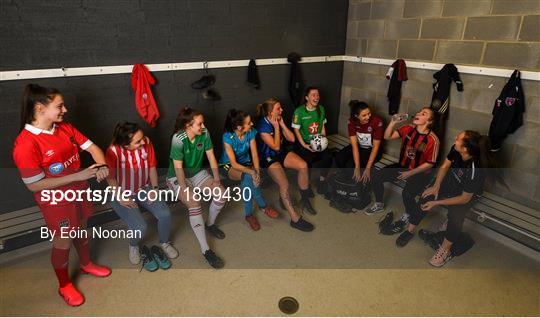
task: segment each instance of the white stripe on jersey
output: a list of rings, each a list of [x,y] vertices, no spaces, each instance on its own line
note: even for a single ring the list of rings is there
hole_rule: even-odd
[[[144,147],[141,147],[142,151],[143,159],[145,156],[146,160],[144,160],[144,177],[146,180],[143,180],[141,181],[146,183],[147,179],[148,181],[149,179],[149,169],[148,162],[149,160],[148,155]],[[142,187],[143,185],[141,184],[140,186]],[[146,185],[145,183],[144,185]]]
[[[42,172],[34,176],[26,178],[22,178],[23,182],[26,184],[30,184],[38,181],[44,178],[45,176],[45,174],[42,170]]]
[[[134,171],[133,167],[132,162],[131,152],[126,150],[128,157],[129,166],[130,180],[130,190],[134,189]]]
[[[138,179],[137,187],[142,187],[142,170],[140,158],[140,154],[139,156],[140,150],[138,149],[137,148],[134,152],[136,158],[137,164],[138,168],[139,166],[138,173]],[[137,189],[133,188],[130,190],[134,191]]]
[[[125,160],[126,160],[123,149],[120,148],[121,158],[120,158],[122,174],[122,179],[121,186],[124,191],[126,189],[125,172]]]
[[[474,161],[473,159],[472,166],[471,180],[474,180],[475,172],[475,166]]]

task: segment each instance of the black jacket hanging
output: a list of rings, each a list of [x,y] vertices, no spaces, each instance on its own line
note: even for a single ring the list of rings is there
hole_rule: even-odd
[[[388,72],[386,76],[390,81],[387,96],[389,103],[389,114],[392,115],[398,113],[401,95],[402,82],[407,80],[406,64],[403,59],[398,59],[393,63]]]
[[[255,89],[260,89],[260,82],[257,65],[256,66],[256,62],[254,59],[250,59],[248,67],[247,80],[248,83],[252,84]]]
[[[489,131],[489,135],[491,142],[491,151],[498,151],[501,147],[503,141],[507,135],[515,132],[523,123],[523,114],[525,111],[525,102],[524,95],[521,83],[520,72],[516,69],[512,74],[509,80],[505,85],[495,103],[492,112],[493,117]]]
[[[454,64],[445,64],[443,68],[434,74],[433,77],[437,80],[433,85],[434,90],[431,103],[431,108],[437,111],[441,116],[441,118],[445,119],[448,117],[449,101],[450,90],[452,81],[456,83],[457,91],[463,91],[463,84],[460,78],[459,73],[457,69]]]
[[[302,93],[303,87],[303,83],[300,70],[298,63],[301,59],[300,54],[293,52],[288,54],[287,60],[291,65],[291,70],[289,84],[288,88],[289,94],[293,107],[295,107],[301,103]]]

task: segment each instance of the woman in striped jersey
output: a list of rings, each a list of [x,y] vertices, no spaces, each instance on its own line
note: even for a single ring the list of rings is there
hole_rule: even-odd
[[[215,268],[222,268],[224,264],[221,258],[212,251],[207,243],[205,229],[216,238],[221,239],[225,238],[225,234],[219,229],[215,223],[217,217],[224,205],[225,201],[224,196],[225,190],[221,184],[217,161],[213,149],[213,145],[209,133],[205,127],[202,113],[186,106],[177,116],[171,143],[170,160],[167,176],[167,183],[170,189],[179,194],[179,197],[183,204],[187,206],[189,213],[189,220],[193,230],[199,242],[202,254],[210,265]],[[209,188],[212,196],[212,201],[209,208],[209,214],[206,225],[202,215],[201,200],[206,188]],[[212,176],[202,166],[205,154],[210,164]]]
[[[106,153],[106,158],[110,171],[107,179],[110,186],[121,187],[122,191],[129,190],[133,194],[131,198],[125,201],[121,200],[113,200],[112,205],[115,211],[128,226],[130,230],[140,231],[141,235],[130,239],[129,254],[129,259],[132,264],[139,264],[140,258],[139,242],[146,232],[147,224],[138,207],[143,207],[152,213],[158,221],[158,232],[161,247],[169,259],[178,257],[178,252],[169,241],[171,226],[171,214],[166,202],[158,200],[157,192],[149,190],[158,190],[158,178],[154,148],[149,138],[145,136],[140,126],[135,123],[124,122],[119,124],[115,127],[112,142]],[[139,191],[145,192],[137,195]]]

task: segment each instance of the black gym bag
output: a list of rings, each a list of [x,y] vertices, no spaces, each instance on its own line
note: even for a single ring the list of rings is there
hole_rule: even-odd
[[[325,198],[330,200],[331,203],[350,206],[350,208],[358,210],[363,210],[371,201],[368,187],[362,183],[358,183],[352,179],[352,175],[342,172],[338,172],[328,178],[325,191]]]

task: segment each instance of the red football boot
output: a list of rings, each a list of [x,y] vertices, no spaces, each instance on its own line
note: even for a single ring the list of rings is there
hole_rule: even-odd
[[[98,277],[106,277],[110,275],[112,271],[111,270],[111,269],[105,266],[98,265],[91,262],[86,265],[85,266],[81,265],[81,269],[83,273],[89,274]]]
[[[58,291],[59,293],[64,299],[67,304],[74,307],[79,306],[84,303],[85,299],[83,295],[76,289],[74,285],[70,282],[66,286],[62,287],[60,287]]]

